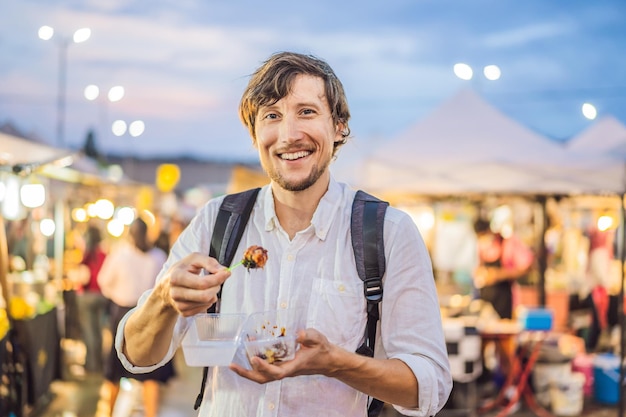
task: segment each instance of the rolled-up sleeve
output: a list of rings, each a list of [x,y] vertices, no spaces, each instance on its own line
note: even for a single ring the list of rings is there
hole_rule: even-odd
[[[177,321],[173,332],[173,336],[167,353],[161,361],[154,365],[146,367],[135,366],[127,359],[123,352],[124,336],[124,331],[125,325],[129,317],[138,307],[135,307],[125,314],[119,324],[116,332],[114,344],[118,357],[125,368],[130,372],[138,374],[150,372],[164,365],[173,358],[176,351],[180,345],[182,340],[189,325],[189,320],[181,316]],[[137,306],[142,304],[149,295],[152,290],[147,290],[142,296]]]
[[[443,330],[437,290],[435,285],[429,253],[417,228],[409,216],[398,210],[390,208],[387,213],[385,225],[385,248],[387,263],[386,272],[383,284],[384,294],[381,306],[381,320],[376,345],[376,357],[393,358],[403,361],[413,372],[418,382],[419,390],[419,405],[414,410],[393,405],[402,414],[416,417],[433,416],[441,410],[447,401],[452,389],[452,379]]]

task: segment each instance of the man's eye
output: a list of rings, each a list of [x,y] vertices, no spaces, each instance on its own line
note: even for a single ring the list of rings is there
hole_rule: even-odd
[[[310,115],[315,113],[313,109],[305,109],[301,112],[306,115]]]
[[[273,113],[269,113],[264,116],[265,119],[275,119],[279,116],[277,114]]]

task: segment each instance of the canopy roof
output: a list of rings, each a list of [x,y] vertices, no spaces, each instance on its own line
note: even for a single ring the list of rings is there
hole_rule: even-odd
[[[626,159],[626,127],[618,120],[614,117],[609,115],[600,119],[576,136],[570,140],[567,144],[568,149],[575,151],[590,152],[618,158]]]
[[[52,147],[15,136],[0,132],[0,165],[7,166],[42,165],[60,160],[75,153],[76,152]]]
[[[57,148],[8,134],[0,131],[0,171],[10,172],[17,175],[26,176],[32,173],[37,173],[55,179],[67,182],[89,184],[112,182],[100,173],[95,161],[85,157],[79,152]]]
[[[604,158],[589,158],[584,154],[570,150],[527,128],[505,115],[471,90],[463,90],[446,101],[428,116],[398,136],[377,147],[354,168],[360,175],[354,184],[377,194],[406,193],[441,195],[480,193],[551,194],[574,194],[607,191],[602,179],[593,176],[599,164],[608,163]]]

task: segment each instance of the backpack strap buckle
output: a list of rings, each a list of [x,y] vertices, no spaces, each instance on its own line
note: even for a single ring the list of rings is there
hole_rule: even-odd
[[[364,285],[364,295],[368,303],[378,303],[382,300],[383,292],[382,280],[377,277],[369,278],[363,281]]]

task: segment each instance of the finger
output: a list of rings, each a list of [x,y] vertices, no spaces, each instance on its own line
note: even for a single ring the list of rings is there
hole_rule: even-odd
[[[308,341],[306,330],[300,330],[297,332],[296,343],[304,344],[307,339]]]
[[[171,267],[162,283],[166,286],[169,297],[179,312],[184,316],[188,316],[203,312],[217,301],[217,295],[224,281],[230,276],[230,272],[220,265],[214,259],[204,255],[194,253],[177,262]],[[211,269],[214,273],[206,273],[204,268]]]
[[[172,266],[170,273],[170,277],[171,285],[175,287],[181,287],[201,290],[221,286],[226,279],[230,276],[230,271],[223,267],[219,266],[216,269],[213,264],[212,269],[199,268],[200,263],[196,263],[190,264],[183,261]],[[211,265],[211,263],[202,263],[206,265]]]
[[[193,290],[202,290],[215,289],[219,290],[220,287],[226,280],[230,276],[230,272],[226,270],[220,271],[213,274],[200,275],[191,273],[178,269],[173,269],[170,274],[170,284],[174,289],[174,287]]]
[[[183,317],[190,317],[202,313],[206,313],[208,308],[212,306],[217,300],[217,297],[213,300],[208,302],[200,302],[174,301],[175,307]]]
[[[204,312],[218,300],[217,294],[220,289],[220,286],[214,286],[207,288],[192,288],[174,285],[170,287],[169,296],[182,315],[186,316],[195,314],[199,312]]]
[[[290,375],[283,367],[289,362],[282,362],[275,364],[270,364],[266,361],[257,357],[252,357],[250,360],[251,370],[246,369],[234,363],[230,364],[230,369],[237,373],[239,375],[243,377],[259,383],[266,383],[272,381],[280,380]]]
[[[209,256],[205,254],[197,252],[193,252],[183,258],[176,263],[178,265],[185,265],[185,268],[188,268],[190,272],[199,273],[202,269],[209,270],[218,270],[221,266],[216,259]]]
[[[240,376],[247,379],[251,380],[260,384],[272,381],[262,374],[256,371],[254,362],[260,358],[251,358],[250,361],[253,368],[251,371],[238,365],[234,363],[229,364],[229,368]]]
[[[297,336],[296,342],[303,346],[314,346],[319,345],[325,342],[324,336],[318,331],[314,329],[311,328],[298,331]]]

